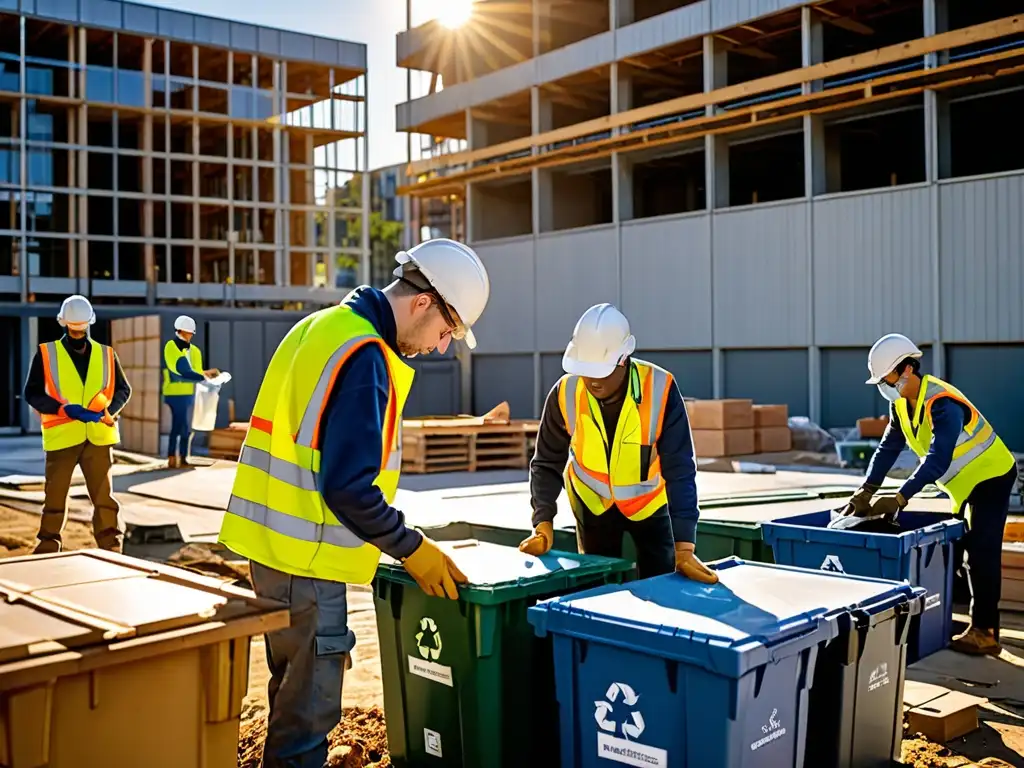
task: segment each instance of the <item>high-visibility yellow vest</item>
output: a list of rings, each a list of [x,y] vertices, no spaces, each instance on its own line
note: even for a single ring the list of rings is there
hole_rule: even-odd
[[[570,439],[570,453],[565,472],[565,482],[590,512],[596,515],[602,514],[614,505],[630,520],[639,521],[649,517],[668,502],[665,482],[661,474],[657,443],[661,433],[667,399],[673,383],[673,376],[663,368],[642,360],[632,359],[628,387],[609,449],[609,434],[604,423],[599,403],[588,391],[581,377],[572,375],[563,376],[559,383],[558,401]]]
[[[909,412],[907,398],[900,398],[894,404],[907,445],[920,457],[925,457],[929,450],[932,437],[932,405],[940,398],[948,397],[965,406],[970,414],[957,440],[950,467],[935,484],[950,496],[953,514],[959,514],[973,489],[981,482],[1004,475],[1015,465],[1014,457],[994,431],[991,425],[971,402],[955,387],[931,375],[925,375],[922,380],[916,407],[912,416]]]
[[[172,381],[172,373],[176,373],[178,361],[182,358],[187,356],[193,371],[197,373],[203,373],[203,363],[201,350],[195,344],[191,344],[186,350],[181,350],[173,340],[169,340],[164,347],[164,364],[162,391],[163,396],[194,395],[195,391],[195,382],[189,381]]]
[[[232,493],[218,540],[238,554],[259,563],[293,575],[359,584],[369,584],[375,573],[381,552],[346,528],[328,508],[316,484],[322,456],[318,442],[321,417],[338,372],[353,352],[368,344],[378,344],[384,352],[389,375],[389,393],[382,444],[381,468],[374,482],[389,503],[395,498],[401,467],[401,415],[414,379],[414,371],[388,346],[371,323],[344,304],[316,312],[294,326],[276,349],[257,397],[241,453]]]
[[[112,348],[88,339],[91,349],[85,382],[81,377],[69,353],[60,341],[45,343],[39,346],[44,371],[45,389],[50,397],[65,405],[80,405],[90,410],[101,411],[109,406],[114,393],[115,371],[114,353]],[[40,414],[42,429],[43,449],[47,452],[60,450],[82,444],[87,441],[98,446],[114,445],[120,441],[118,425],[109,426],[101,423],[85,423],[63,415],[63,408],[61,413],[53,415]]]

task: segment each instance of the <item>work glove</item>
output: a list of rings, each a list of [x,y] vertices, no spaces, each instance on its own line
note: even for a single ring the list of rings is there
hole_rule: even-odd
[[[539,556],[546,554],[550,551],[553,545],[553,522],[541,522],[536,526],[534,534],[522,541],[519,547],[520,551],[530,555]]]
[[[705,584],[718,584],[719,578],[717,573],[706,566],[695,554],[695,544],[686,542],[675,542],[675,571],[684,577]]]
[[[110,414],[108,409],[105,408],[101,416],[100,422],[108,426],[114,426],[115,422],[114,417]]]
[[[63,410],[65,415],[71,418],[82,422],[91,423],[99,423],[103,416],[103,413],[89,410],[80,405],[73,404],[63,405]]]
[[[453,600],[458,598],[456,583],[463,584],[467,583],[468,579],[448,556],[438,548],[435,542],[424,536],[418,548],[403,561],[404,568],[426,594],[437,597],[446,597]]]
[[[869,515],[871,508],[871,500],[875,492],[881,487],[873,484],[866,483],[856,490],[852,495],[846,505],[840,512],[840,516],[845,517],[855,516],[862,517]]]
[[[901,493],[897,492],[894,496],[884,496],[874,501],[870,509],[871,516],[878,516],[893,523],[897,519],[899,512],[903,510],[908,504],[907,500]]]
[[[203,370],[203,374],[206,378],[211,379],[216,377],[220,375],[220,369],[212,368],[204,371]]]

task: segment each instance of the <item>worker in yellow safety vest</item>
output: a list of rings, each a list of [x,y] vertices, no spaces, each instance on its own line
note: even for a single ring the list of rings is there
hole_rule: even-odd
[[[621,557],[624,532],[630,534],[637,552],[637,567],[640,578],[676,571],[681,575],[705,583],[717,583],[717,574],[702,563],[695,554],[695,535],[699,515],[694,454],[686,409],[671,372],[633,356],[636,343],[624,314],[608,303],[591,306],[579,320],[561,361],[565,373],[547,395],[530,470],[534,533],[520,544],[521,551],[540,556],[552,548],[556,501],[564,486],[576,520],[578,548],[582,553]]]
[[[72,295],[63,302],[56,320],[67,332],[61,339],[41,344],[32,362],[24,391],[25,400],[40,416],[45,457],[45,487],[43,508],[35,553],[58,553],[62,548],[62,533],[67,521],[67,499],[76,465],[81,468],[93,509],[94,535],[99,548],[121,552],[125,528],[118,503],[112,494],[110,472],[113,461],[113,447],[120,439],[116,418],[131,397],[131,390],[113,348],[89,339],[88,328],[97,321],[92,306],[84,296]]]
[[[964,562],[971,588],[971,626],[953,639],[952,649],[969,654],[1000,654],[999,613],[1002,541],[1011,495],[1018,478],[1015,460],[990,423],[960,390],[930,374],[921,375],[921,351],[908,337],[894,333],[883,336],[871,348],[868,361],[870,375],[866,383],[875,385],[890,404],[888,425],[870,463],[864,485],[854,493],[840,515],[846,518],[866,517],[896,520],[911,498],[931,482],[949,496],[953,514],[965,513],[967,530]],[[918,467],[894,495],[873,498],[904,447],[909,447],[921,460]]]
[[[291,627],[268,634],[266,644],[270,674],[268,731],[263,761],[265,768],[304,766],[320,768],[327,756],[327,734],[340,720],[342,679],[356,638],[347,623],[346,584],[367,584],[374,578],[381,551],[402,562],[413,580],[429,595],[454,599],[465,576],[437,545],[406,524],[404,514],[393,507],[401,467],[402,417],[415,372],[402,358],[448,349],[453,337],[476,347],[471,327],[482,314],[489,296],[489,278],[482,262],[470,247],[448,239],[433,239],[396,255],[395,280],[382,291],[364,285],[352,291],[340,305],[318,311],[293,326],[271,358],[254,406],[219,539],[226,547],[250,560],[252,585],[258,595],[290,605]]]
[[[203,370],[203,353],[193,341],[196,331],[196,324],[193,318],[183,315],[176,318],[174,324],[175,336],[165,344],[163,352],[163,372],[162,395],[171,412],[171,425],[168,440],[168,468],[175,468],[188,464],[191,442],[189,411],[194,404],[196,383],[217,376],[220,370],[214,369]]]

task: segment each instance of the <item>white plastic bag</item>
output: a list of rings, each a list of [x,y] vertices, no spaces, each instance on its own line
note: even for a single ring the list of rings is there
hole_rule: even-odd
[[[222,386],[231,380],[231,374],[222,371],[218,376],[201,382],[197,382],[192,414],[191,426],[193,431],[209,432],[215,428],[219,398],[219,393]]]

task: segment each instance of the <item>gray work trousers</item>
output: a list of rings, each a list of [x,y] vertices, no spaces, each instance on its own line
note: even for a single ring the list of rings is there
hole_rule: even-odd
[[[328,750],[327,735],[342,719],[341,701],[344,670],[351,666],[351,652],[355,643],[355,634],[348,629],[346,584],[337,582],[293,576],[255,562],[250,562],[251,581],[258,596],[287,603],[290,613],[290,627],[266,634],[265,639],[270,678],[268,686],[269,714],[268,730],[262,764],[264,768],[322,768],[326,761]]]

